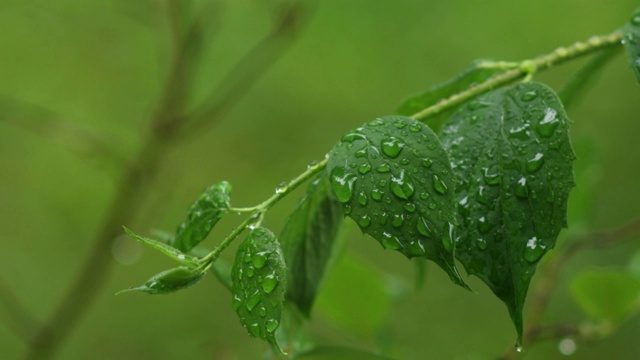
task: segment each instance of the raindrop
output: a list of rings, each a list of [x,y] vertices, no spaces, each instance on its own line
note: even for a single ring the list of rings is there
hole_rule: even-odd
[[[527,102],[528,102],[536,98],[538,95],[536,91],[528,91],[524,93],[523,93],[521,97],[521,100]]]
[[[545,252],[546,248],[545,246],[541,244],[539,239],[535,236],[528,240],[524,250],[524,257],[528,262],[533,263],[539,260]]]
[[[249,330],[250,334],[255,337],[258,337],[260,332],[259,329],[259,325],[256,323],[250,325]]]
[[[384,124],[384,121],[380,118],[376,118],[378,119],[373,120],[368,123],[368,125],[373,126],[379,126]]]
[[[467,216],[470,214],[470,210],[469,205],[470,207],[469,201],[468,203],[469,196],[466,196],[458,202],[458,211],[461,215],[466,216]]]
[[[395,138],[392,137],[383,139],[381,144],[382,152],[386,155],[391,158],[395,158],[399,155],[405,144],[402,140]]]
[[[427,237],[431,237],[432,235],[432,231],[430,227],[427,222],[427,220],[422,217],[419,217],[417,223],[417,229],[419,233]]]
[[[432,202],[428,204],[428,208],[433,210],[436,209],[437,206],[436,203]]]
[[[361,191],[358,195],[358,203],[363,206],[367,205],[368,201],[368,199],[364,191]]]
[[[487,185],[496,185],[500,184],[501,180],[500,174],[497,172],[487,167],[488,168],[483,168],[483,176],[484,180]]]
[[[269,333],[273,333],[278,327],[279,324],[277,320],[273,319],[269,319],[266,324],[266,328]]]
[[[430,168],[433,164],[433,160],[431,159],[423,159],[422,164],[425,168]]]
[[[414,240],[409,243],[410,246],[407,249],[407,254],[411,256],[424,256],[426,253],[424,246],[420,240]]]
[[[521,198],[527,198],[528,196],[528,192],[527,181],[525,177],[521,177],[517,182],[516,184],[515,191],[515,195]]]
[[[389,233],[385,232],[381,235],[383,235],[382,240],[381,242],[384,247],[388,249],[397,250],[401,249],[403,247],[399,239],[393,236]]]
[[[247,300],[245,304],[247,309],[250,313],[261,300],[261,297],[258,290],[256,290]]]
[[[360,140],[367,140],[366,136],[360,132],[356,131],[353,131],[346,134],[342,137],[341,141],[345,143],[352,143],[353,141]]]
[[[406,127],[406,123],[401,120],[398,120],[392,124],[397,128],[401,129],[405,127]]]
[[[237,294],[233,296],[232,303],[232,307],[234,311],[238,311],[242,303],[242,301],[238,295]]]
[[[482,238],[478,238],[476,243],[477,247],[481,250],[485,250],[486,249],[488,245],[486,240]]]
[[[315,160],[311,162],[307,165],[307,169],[311,169],[316,167],[318,165],[318,161]]]
[[[366,174],[371,171],[371,165],[368,163],[364,163],[366,164],[362,164],[358,169],[359,173],[363,175]]]
[[[371,221],[370,217],[368,215],[364,215],[358,220],[358,224],[363,228],[367,228],[370,225]]]
[[[345,168],[338,166],[332,170],[330,179],[333,190],[340,202],[344,203],[350,200],[352,196],[353,192],[353,188],[356,181],[357,177],[353,174],[346,172]]]
[[[421,200],[425,200],[429,198],[430,195],[428,193],[424,192],[422,194],[421,192],[419,196]]]
[[[481,234],[485,234],[489,232],[492,228],[493,227],[485,217],[483,216],[478,219],[478,230]]]
[[[452,252],[453,250],[453,243],[455,228],[453,224],[447,222],[445,225],[444,234],[442,238],[442,242],[444,247],[447,252]]]
[[[483,186],[479,186],[477,191],[477,195],[476,197],[478,201],[479,202],[487,206],[492,210],[494,206],[494,202],[490,200],[487,196],[486,192],[486,188]]]
[[[444,195],[445,194],[448,192],[448,188],[445,184],[438,176],[434,174],[433,177],[433,185],[435,190],[439,193]]]
[[[412,196],[415,190],[415,187],[411,179],[407,177],[405,179],[405,172],[402,168],[398,176],[392,176],[391,179],[390,189],[392,193],[398,197],[398,198],[407,200]]]
[[[264,267],[267,261],[267,257],[263,254],[265,253],[258,253],[252,258],[252,262],[253,266],[257,269],[260,269]]]
[[[543,137],[547,138],[552,136],[555,130],[556,130],[560,123],[559,119],[557,117],[557,113],[554,109],[548,108],[545,111],[544,117],[540,121],[535,129],[538,134]]]
[[[525,141],[530,139],[529,129],[529,125],[528,124],[524,124],[524,125],[520,127],[516,127],[509,130],[509,137],[524,141]]]
[[[344,211],[346,215],[349,215],[351,213],[352,209],[352,208],[349,204],[345,204],[344,207]]]
[[[276,188],[275,192],[278,194],[280,194],[284,192],[288,189],[288,186],[286,182],[281,182]]]
[[[276,279],[275,274],[270,274],[265,277],[263,281],[262,286],[263,290],[267,293],[271,293],[277,286],[279,282],[277,278]]]
[[[382,173],[386,173],[390,171],[390,168],[388,164],[382,163],[384,164],[379,165],[376,169],[376,171]]]
[[[380,221],[379,221],[381,225],[386,225],[387,220],[389,216],[386,212],[383,212],[380,217]]]
[[[398,228],[402,226],[404,222],[404,215],[402,214],[397,214],[393,216],[391,224],[393,225],[391,226]]]
[[[367,156],[367,147],[363,147],[362,149],[356,151],[354,154],[356,158],[363,158]]]
[[[422,129],[420,124],[416,122],[416,123],[411,124],[409,128],[411,132],[420,132]]]
[[[533,158],[527,161],[526,166],[527,171],[531,173],[535,172],[541,168],[544,162],[544,155],[541,153],[537,153]]]
[[[371,193],[372,200],[373,199],[377,201],[380,201],[384,193],[380,190],[378,188],[374,188]]]
[[[266,308],[262,306],[257,310],[259,310],[259,314],[261,317],[265,317],[267,312],[266,313]]]
[[[402,160],[401,158],[400,164],[403,165],[408,165],[410,162],[411,161],[407,158],[403,158]]]
[[[416,208],[415,204],[411,203],[408,203],[404,205],[404,209],[411,213],[415,212]]]

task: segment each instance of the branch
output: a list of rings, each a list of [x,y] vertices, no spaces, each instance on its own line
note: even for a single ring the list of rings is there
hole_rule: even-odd
[[[27,344],[32,338],[32,337],[39,325],[37,320],[29,311],[14,295],[6,284],[0,278],[0,306],[2,309],[0,312],[2,319],[11,330]]]

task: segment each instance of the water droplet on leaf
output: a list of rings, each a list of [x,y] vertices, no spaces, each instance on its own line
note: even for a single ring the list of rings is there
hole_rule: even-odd
[[[395,158],[399,155],[405,144],[402,140],[392,137],[383,139],[381,144],[382,152],[386,155],[391,158]]]
[[[444,195],[445,194],[448,192],[448,188],[445,184],[438,176],[434,174],[433,177],[433,185],[435,190],[439,193]]]
[[[535,236],[528,240],[524,250],[524,257],[528,262],[533,263],[539,260],[545,252],[546,248],[543,244],[541,244],[539,239]]]
[[[531,173],[535,172],[541,168],[544,163],[544,155],[541,153],[537,153],[533,158],[528,161],[527,160],[526,167],[527,171]]]
[[[344,203],[349,201],[352,197],[354,185],[358,178],[353,174],[346,172],[345,168],[340,166],[334,168],[331,173],[330,181],[334,192],[340,202]]]
[[[415,190],[415,186],[409,177],[405,177],[405,173],[404,169],[401,169],[399,175],[391,177],[390,189],[392,193],[396,196],[401,199],[408,200],[413,194]]]

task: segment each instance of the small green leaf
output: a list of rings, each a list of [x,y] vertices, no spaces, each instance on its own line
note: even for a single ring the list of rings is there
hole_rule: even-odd
[[[572,166],[575,157],[568,138],[569,120],[559,100],[553,91],[541,83],[527,82],[509,88],[493,91],[462,107],[442,128],[442,141],[451,158],[452,166],[457,177],[456,199],[458,206],[460,237],[457,242],[456,255],[468,272],[481,278],[507,306],[520,340],[522,335],[522,310],[530,281],[542,256],[554,246],[561,228],[566,227],[568,193],[574,185]]]
[[[623,35],[623,43],[627,53],[629,64],[636,75],[639,82],[640,80],[640,9],[637,9],[627,23],[622,29]]]
[[[138,287],[122,290],[118,294],[126,292],[137,291],[145,292],[152,295],[159,294],[165,294],[184,289],[198,282],[204,277],[205,273],[198,269],[192,269],[183,266],[164,271],[152,277],[143,285]]]
[[[215,225],[223,216],[228,211],[230,199],[231,186],[226,180],[213,185],[205,190],[205,192],[190,207],[187,220],[178,226],[175,237],[169,244],[183,251],[189,251],[205,239]]]
[[[191,267],[198,267],[198,259],[190,255],[186,254],[171,246],[159,241],[153,239],[147,238],[142,237],[133,233],[132,231],[125,227],[123,227],[126,233],[133,238],[143,244],[161,252],[172,259],[184,265]]]
[[[466,69],[457,76],[444,83],[438,84],[419,94],[414,95],[404,100],[395,113],[399,115],[410,116],[417,113],[426,108],[437,104],[439,101],[466,90],[472,86],[481,83],[505,70],[493,67],[485,67],[479,66],[482,62],[477,62]],[[440,124],[449,117],[458,108],[454,108],[440,114],[430,119],[429,124]]]
[[[285,259],[288,266],[288,281],[287,298],[293,302],[304,315],[308,317],[319,287],[330,261],[335,253],[336,243],[339,228],[343,218],[341,206],[331,190],[330,185],[326,176],[321,176],[311,183],[306,194],[301,200],[298,206],[290,216],[287,221],[280,237]]]
[[[584,271],[572,280],[570,288],[573,299],[583,312],[596,321],[603,321],[610,325],[615,326],[637,313],[640,309],[640,278],[627,272],[619,270],[612,270],[601,269]]]
[[[233,291],[232,307],[239,317],[241,323],[248,331],[251,336],[267,341],[281,352],[276,340],[275,333],[280,324],[286,288],[286,268],[284,259],[277,239],[273,233],[267,229],[259,227],[252,230],[249,236],[242,242],[237,251],[235,261],[232,269]]]
[[[341,141],[330,151],[327,169],[332,188],[338,199],[343,205],[345,214],[354,219],[363,232],[378,240],[384,248],[396,250],[408,257],[423,257],[435,262],[448,273],[454,283],[466,287],[457,270],[454,260],[453,232],[456,220],[454,197],[455,181],[448,157],[436,135],[425,125],[410,118],[399,116],[389,116],[374,120],[342,137]]]

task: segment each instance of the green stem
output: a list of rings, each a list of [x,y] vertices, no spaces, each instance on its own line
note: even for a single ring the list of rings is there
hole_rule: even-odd
[[[601,36],[594,36],[586,41],[577,42],[567,47],[561,47],[548,54],[534,59],[524,60],[515,68],[493,77],[484,82],[472,87],[467,90],[451,96],[432,106],[428,107],[410,117],[418,120],[423,121],[485,93],[493,89],[510,83],[516,80],[550,68],[570,60],[586,55],[590,54],[599,50],[621,44],[622,34],[619,30],[610,34]]]
[[[206,264],[203,266],[210,267],[217,260],[219,256],[233,241],[237,237],[248,227],[253,224],[260,223],[266,212],[283,198],[302,184],[325,169],[328,162],[328,158],[325,159],[313,165],[309,166],[307,170],[296,177],[284,185],[278,187],[274,195],[258,205],[253,207],[243,208],[232,208],[231,211],[244,212],[253,212],[253,215],[247,218],[238,226],[212,251],[200,260],[201,264]]]

